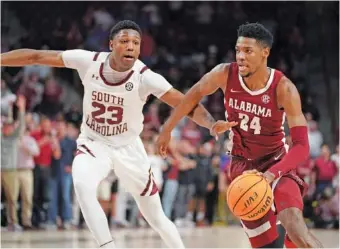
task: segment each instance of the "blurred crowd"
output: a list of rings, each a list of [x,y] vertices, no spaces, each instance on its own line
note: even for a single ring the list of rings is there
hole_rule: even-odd
[[[303,108],[308,123],[310,148],[310,159],[298,167],[298,173],[309,185],[309,190],[305,198],[305,216],[310,226],[319,227],[338,227],[339,213],[338,173],[339,165],[339,146],[334,151],[325,143],[318,122],[323,118],[309,91],[307,82],[308,42],[304,34],[306,23],[302,17],[303,7],[297,3],[285,2],[265,5],[272,10],[265,14],[257,4],[236,2],[128,2],[79,3],[74,2],[42,3],[34,2],[17,4],[3,3],[3,7],[12,11],[10,25],[2,27],[1,52],[17,48],[28,48],[61,50],[78,48],[96,51],[108,51],[108,36],[110,28],[120,19],[133,19],[140,25],[143,31],[141,58],[150,68],[163,75],[177,88],[184,92],[206,72],[220,62],[230,62],[234,60],[234,43],[236,39],[235,27],[249,20],[259,20],[275,34],[276,42],[269,61],[269,65],[282,71],[296,84],[302,96]],[[78,76],[69,70],[34,65],[20,68],[1,68],[1,123],[2,127],[1,146],[1,179],[2,183],[1,208],[1,225],[12,231],[27,229],[62,229],[81,228],[85,225],[72,188],[72,161],[76,152],[76,142],[82,117],[81,103],[65,97],[70,89],[75,89],[81,97],[82,91]],[[225,200],[225,192],[227,187],[226,174],[231,158],[225,153],[229,135],[222,136],[217,143],[208,135],[206,130],[199,127],[189,119],[183,119],[173,132],[169,156],[165,160],[156,155],[154,142],[163,123],[172,110],[151,97],[145,107],[145,126],[142,136],[161,195],[164,212],[180,227],[186,226],[225,225],[237,222],[228,209]],[[112,172],[98,187],[98,198],[113,227],[147,226],[131,196],[123,188]],[[223,95],[219,92],[204,99],[203,103],[216,119],[224,119]],[[17,18],[20,28],[12,31]],[[291,144],[288,135],[286,143]]]

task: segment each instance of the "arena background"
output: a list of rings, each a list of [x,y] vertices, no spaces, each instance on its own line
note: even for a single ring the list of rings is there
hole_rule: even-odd
[[[129,19],[136,21],[143,29],[143,41],[140,59],[153,70],[161,74],[183,93],[218,63],[234,61],[234,47],[237,36],[237,27],[246,22],[260,22],[274,33],[274,45],[268,62],[269,66],[282,71],[295,83],[302,97],[303,110],[308,121],[311,152],[310,159],[298,169],[299,173],[310,185],[310,190],[305,199],[305,217],[308,225],[327,247],[338,247],[339,209],[338,174],[337,170],[326,179],[315,173],[332,164],[339,169],[339,58],[339,2],[222,2],[129,2],[5,2],[1,1],[1,53],[20,48],[47,49],[55,50],[82,49],[94,51],[108,51],[108,37],[110,29],[118,20]],[[179,171],[171,161],[157,161],[153,167],[159,173],[164,207],[180,229],[187,245],[194,247],[243,247],[249,245],[238,223],[226,208],[223,194],[225,190],[224,173],[230,159],[224,154],[224,146],[227,141],[228,133],[216,143],[210,142],[207,132],[188,120],[184,120],[173,133],[182,154],[190,157],[197,166],[201,157],[209,157],[212,163],[200,167],[211,174],[211,182],[201,204],[205,219],[198,219],[200,212],[192,208],[194,191],[190,191],[192,184],[191,178],[194,170]],[[36,168],[23,168],[19,165],[13,165],[11,170],[18,173],[15,179],[22,183],[18,200],[18,224],[10,224],[7,217],[8,209],[5,192],[2,186],[1,205],[2,247],[81,247],[96,246],[89,234],[73,195],[73,191],[65,191],[65,186],[71,189],[70,171],[58,160],[50,159],[51,163],[43,177],[38,175]],[[20,68],[1,68],[1,122],[11,117],[17,118],[17,108],[12,102],[12,96],[22,94],[27,98],[26,137],[38,130],[42,116],[50,120],[52,137],[57,134],[56,126],[57,122],[65,122],[69,139],[76,140],[79,130],[83,89],[77,72],[66,69],[57,69],[39,66],[28,66]],[[118,245],[125,247],[142,247],[163,246],[158,237],[148,228],[130,197],[119,186],[111,175],[100,186],[98,197],[109,218],[109,222]],[[154,141],[162,124],[169,114],[170,108],[151,97],[145,107],[145,127],[142,137],[150,157],[154,159]],[[223,94],[219,92],[203,100],[204,104],[216,119],[224,119]],[[32,212],[32,228],[23,224],[21,214],[23,208],[25,214]],[[18,175],[24,170],[30,173],[24,182]],[[172,196],[165,195],[164,187],[171,188]],[[228,234],[240,242],[224,240]],[[5,174],[7,169],[2,169],[2,182],[6,181]],[[5,149],[1,148],[1,158],[6,157]],[[130,228],[140,228],[131,235]],[[31,200],[26,201],[25,196],[31,196]],[[73,210],[64,210],[65,202],[68,208]],[[289,144],[289,134],[287,129],[287,140]],[[197,149],[196,143],[203,145]],[[48,193],[46,198],[42,190]],[[19,146],[18,153],[23,153]]]

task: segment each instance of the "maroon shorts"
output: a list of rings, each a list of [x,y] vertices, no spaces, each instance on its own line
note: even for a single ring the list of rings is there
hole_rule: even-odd
[[[274,196],[274,203],[270,211],[265,216],[258,220],[254,221],[241,221],[243,227],[248,237],[252,247],[256,248],[264,246],[274,241],[279,235],[277,231],[277,214],[286,208],[295,207],[301,210],[303,209],[303,196],[307,189],[307,184],[297,176],[295,171],[292,171],[275,180],[272,184],[272,188]],[[261,172],[264,172],[278,161],[274,159],[275,155],[270,155],[263,158],[251,161],[239,158],[233,157],[231,165],[228,170],[228,179],[230,182],[245,171],[247,170],[256,169]]]

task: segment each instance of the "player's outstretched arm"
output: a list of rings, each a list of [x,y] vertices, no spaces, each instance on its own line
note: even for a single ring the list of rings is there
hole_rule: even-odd
[[[199,104],[200,100],[205,96],[212,94],[220,88],[224,88],[227,80],[228,70],[228,64],[220,64],[211,71],[202,77],[202,79],[198,82],[188,91],[186,95],[181,97],[181,100],[179,104],[177,104],[174,110],[164,125],[162,130],[157,140],[158,153],[162,156],[166,158],[168,144],[171,138],[171,132],[177,124],[184,116],[188,115],[192,115],[194,121],[199,124],[200,121],[196,119],[204,118],[203,119],[207,117],[205,111],[202,111]],[[218,127],[220,123],[220,120],[214,124],[210,123],[208,127],[211,131],[213,127]],[[166,102],[166,98],[162,100]]]
[[[176,106],[174,110],[171,115],[166,122],[163,127],[163,131],[167,132],[171,132],[175,127],[180,120],[185,116],[192,116],[194,121],[199,124],[201,116],[205,116],[204,112],[200,107],[199,103],[203,97],[212,94],[217,91],[221,87],[225,80],[224,76],[226,75],[225,69],[226,65],[220,64],[211,71],[204,75],[185,95],[181,96],[180,104],[174,105]],[[212,127],[205,127],[209,129]],[[166,102],[166,99],[163,100]]]
[[[43,50],[25,49],[19,49],[15,50],[1,54],[1,66],[14,67],[19,67],[29,65],[33,65],[35,64],[48,66],[53,67],[65,67],[62,57],[62,51]]]
[[[309,152],[309,146],[308,137],[307,124],[306,120],[302,111],[301,104],[300,96],[294,84],[287,78],[283,77],[279,83],[277,90],[277,97],[279,106],[284,108],[287,118],[288,123],[290,130],[290,135],[292,139],[293,146],[280,162],[275,165],[268,170],[267,175],[269,171],[272,175],[271,176],[272,180],[289,171],[296,168],[299,164],[304,162],[308,158]]]
[[[210,113],[206,110],[202,104],[196,104],[196,105],[191,112],[186,115],[190,118],[197,124],[208,129],[210,129],[212,126],[216,121],[215,120]],[[176,89],[172,88],[160,98],[160,100],[166,103],[170,106],[174,108],[175,108],[181,103],[184,98],[185,95]]]

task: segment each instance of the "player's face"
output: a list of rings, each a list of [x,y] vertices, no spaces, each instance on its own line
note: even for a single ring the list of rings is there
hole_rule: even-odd
[[[134,62],[138,59],[140,52],[141,40],[141,36],[137,31],[130,29],[126,29],[120,31],[110,42],[110,49],[115,52],[113,54],[115,63],[119,69],[126,70],[130,69],[134,64]]]
[[[236,44],[235,48],[236,52],[236,60],[239,68],[239,72],[242,77],[248,77],[255,73],[259,67],[265,63],[267,58],[269,54],[269,49],[263,47],[253,38],[239,37]]]

